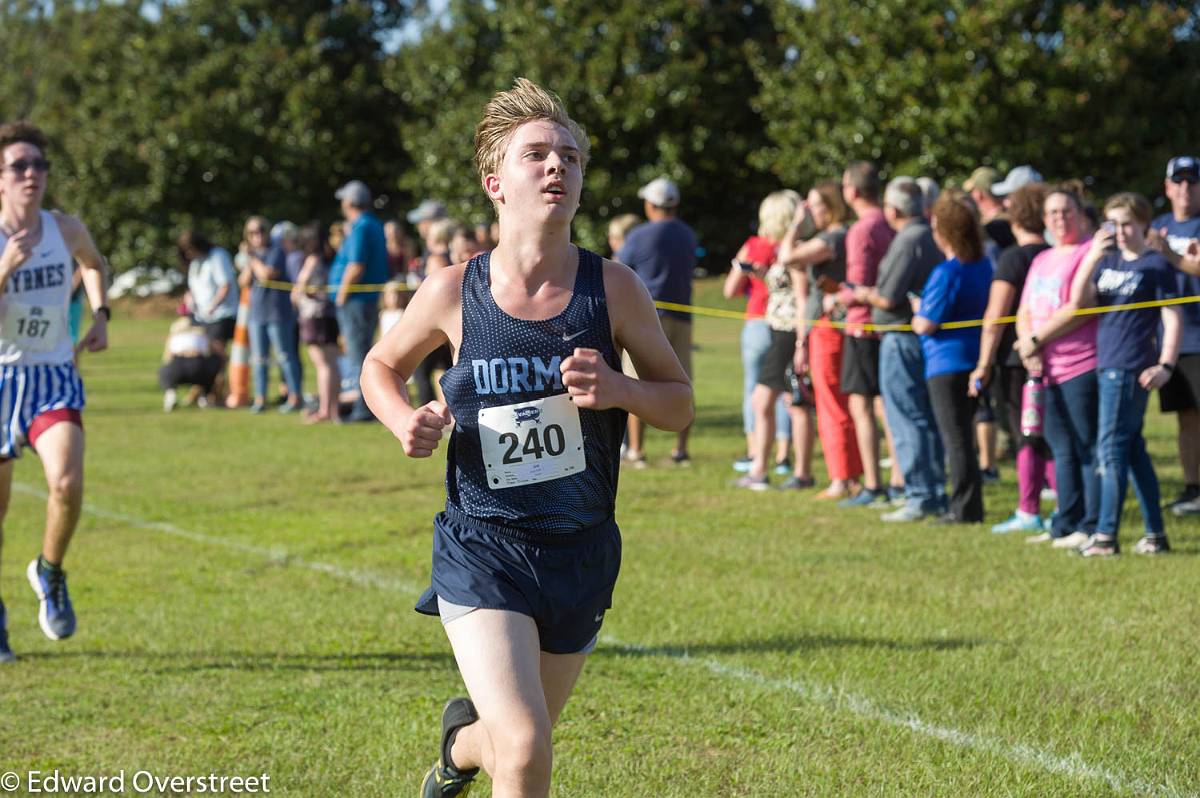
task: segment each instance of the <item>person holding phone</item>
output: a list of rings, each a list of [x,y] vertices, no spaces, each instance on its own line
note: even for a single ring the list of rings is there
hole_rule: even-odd
[[[1177,366],[1182,330],[1181,313],[1175,306],[1103,313],[1097,322],[1096,341],[1098,387],[1099,391],[1097,456],[1100,475],[1100,501],[1096,532],[1079,550],[1085,557],[1110,556],[1120,553],[1118,534],[1128,480],[1131,475],[1143,518],[1144,535],[1134,549],[1141,554],[1161,554],[1170,550],[1163,521],[1158,480],[1143,437],[1142,428],[1150,391],[1165,386]],[[1110,198],[1104,206],[1105,222],[1091,244],[1074,279],[1079,285],[1080,307],[1113,307],[1177,297],[1173,268],[1165,256],[1147,247],[1145,237],[1151,221],[1151,205],[1140,193],[1121,193]]]

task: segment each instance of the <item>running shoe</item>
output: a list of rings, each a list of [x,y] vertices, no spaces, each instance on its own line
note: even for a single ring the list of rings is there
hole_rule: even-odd
[[[30,562],[27,571],[27,578],[40,603],[38,616],[39,624],[44,634],[53,641],[69,637],[74,633],[76,626],[76,619],[67,589],[66,574],[61,568],[54,569],[44,568],[40,565],[40,557]]]
[[[15,661],[15,656],[9,646],[6,623],[6,613],[4,605],[0,600],[0,665]]]
[[[670,463],[675,466],[680,467],[687,467],[691,465],[691,460],[689,455],[685,452],[673,451],[670,457]]]
[[[1120,549],[1116,538],[1094,534],[1088,538],[1087,542],[1075,549],[1081,556],[1089,558],[1094,557],[1109,557],[1119,555]]]
[[[793,490],[802,490],[811,488],[815,486],[815,480],[810,477],[799,477],[792,475],[781,484],[779,489],[784,491]]]
[[[1065,536],[1052,540],[1051,547],[1058,549],[1078,549],[1092,542],[1093,536],[1081,531],[1077,531]]]
[[[842,508],[867,507],[877,504],[885,504],[888,500],[888,495],[886,490],[880,489],[864,489],[855,495],[855,496],[839,501],[837,507]]]
[[[1177,506],[1195,503],[1200,497],[1200,491],[1192,487],[1185,487],[1179,496],[1174,500],[1164,505],[1164,509],[1169,509],[1174,510]]]
[[[480,769],[460,770],[451,764],[450,752],[454,733],[478,720],[478,715],[471,701],[467,698],[456,698],[446,703],[442,716],[442,732],[439,758],[424,777],[421,787],[420,798],[450,798],[454,796],[466,796],[470,791],[472,782]]]
[[[755,477],[747,475],[736,480],[735,487],[748,489],[754,491],[764,491],[768,490],[770,486],[768,478],[765,475],[761,477]]]
[[[918,507],[907,503],[905,506],[891,512],[885,513],[881,516],[881,520],[885,522],[914,522],[924,519],[928,514]]]
[[[753,458],[749,457],[741,457],[733,462],[732,467],[735,472],[742,473],[748,473],[753,464]]]
[[[774,471],[776,475],[782,476],[790,474],[792,470],[792,465],[790,459],[783,459],[785,460],[775,462]]]
[[[1162,535],[1151,536],[1147,535],[1139,540],[1134,549],[1135,553],[1149,555],[1155,555],[1168,553],[1171,550],[1166,536]]]
[[[1200,497],[1196,497],[1191,499],[1174,502],[1171,506],[1171,510],[1174,515],[1180,517],[1200,514]]]
[[[1008,519],[991,527],[992,534],[1006,534],[1014,532],[1043,532],[1043,520],[1037,515],[1018,510]]]

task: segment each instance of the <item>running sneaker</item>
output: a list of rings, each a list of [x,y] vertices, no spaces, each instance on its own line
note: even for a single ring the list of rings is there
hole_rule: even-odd
[[[1006,534],[1014,532],[1043,532],[1043,521],[1038,515],[1016,510],[1010,518],[993,526],[990,531],[994,534]]]
[[[927,516],[927,513],[918,507],[907,503],[905,506],[891,512],[885,513],[881,516],[881,520],[885,522],[913,522],[921,520]]]
[[[877,504],[886,504],[888,501],[888,495],[886,490],[882,489],[864,489],[855,495],[855,496],[839,501],[837,506],[841,508],[868,507]]]
[[[753,464],[753,458],[746,456],[734,460],[732,467],[735,472],[742,473],[748,473]]]
[[[1164,509],[1169,509],[1174,510],[1177,506],[1194,503],[1200,498],[1200,491],[1194,487],[1185,487],[1179,496],[1174,500],[1164,505]]]
[[[6,613],[4,605],[0,600],[0,665],[15,661],[15,656],[9,646],[6,623]]]
[[[1180,517],[1200,514],[1200,496],[1189,500],[1177,501],[1171,505],[1171,510],[1173,514]]]
[[[38,616],[39,624],[44,634],[53,641],[69,637],[74,633],[76,626],[76,619],[67,589],[66,574],[61,568],[52,569],[41,567],[40,557],[30,562],[27,571],[27,578],[40,603]]]
[[[689,455],[685,452],[673,451],[670,457],[670,463],[675,466],[680,467],[687,467],[691,465],[691,460]]]
[[[790,459],[783,459],[785,460],[775,462],[774,471],[776,475],[783,476],[790,474],[792,470],[792,465]]]
[[[1087,542],[1075,549],[1082,557],[1109,557],[1119,555],[1120,551],[1119,545],[1115,537],[1094,534],[1088,538]]]
[[[1166,536],[1162,535],[1151,536],[1147,535],[1139,540],[1134,549],[1135,553],[1149,555],[1155,555],[1168,553],[1171,550]]]
[[[1090,544],[1094,536],[1082,531],[1077,531],[1051,541],[1052,548],[1061,549],[1078,549]]]
[[[780,484],[779,489],[784,491],[793,490],[802,490],[811,488],[815,486],[815,480],[810,477],[800,477],[793,475]]]
[[[748,489],[754,491],[764,491],[768,490],[770,486],[768,478],[765,475],[761,477],[754,477],[750,475],[746,475],[735,481],[735,487]]]
[[[478,720],[478,715],[471,701],[467,698],[455,698],[446,704],[441,718],[442,730],[440,750],[438,761],[433,765],[424,778],[421,787],[420,798],[449,798],[453,796],[466,796],[470,791],[472,782],[480,769],[460,770],[453,766],[450,754],[454,734],[460,729],[473,723]]]

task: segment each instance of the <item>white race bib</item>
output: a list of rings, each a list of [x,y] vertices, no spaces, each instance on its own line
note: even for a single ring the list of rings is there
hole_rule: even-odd
[[[51,351],[57,348],[62,337],[67,334],[67,309],[62,306],[49,306],[24,304],[10,300],[4,305],[3,318],[0,322],[0,340],[13,344],[23,352],[34,353],[42,353]]]
[[[534,401],[481,409],[478,415],[478,427],[489,488],[495,490],[557,479],[585,470],[586,464],[578,409],[567,393]]]

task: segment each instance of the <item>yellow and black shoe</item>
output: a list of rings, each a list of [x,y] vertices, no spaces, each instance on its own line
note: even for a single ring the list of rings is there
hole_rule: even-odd
[[[420,798],[451,798],[455,796],[466,796],[479,769],[461,770],[453,765],[450,754],[455,736],[460,729],[477,721],[478,715],[471,701],[467,698],[456,698],[448,702],[443,710],[441,747],[438,762],[432,766],[422,782]]]

